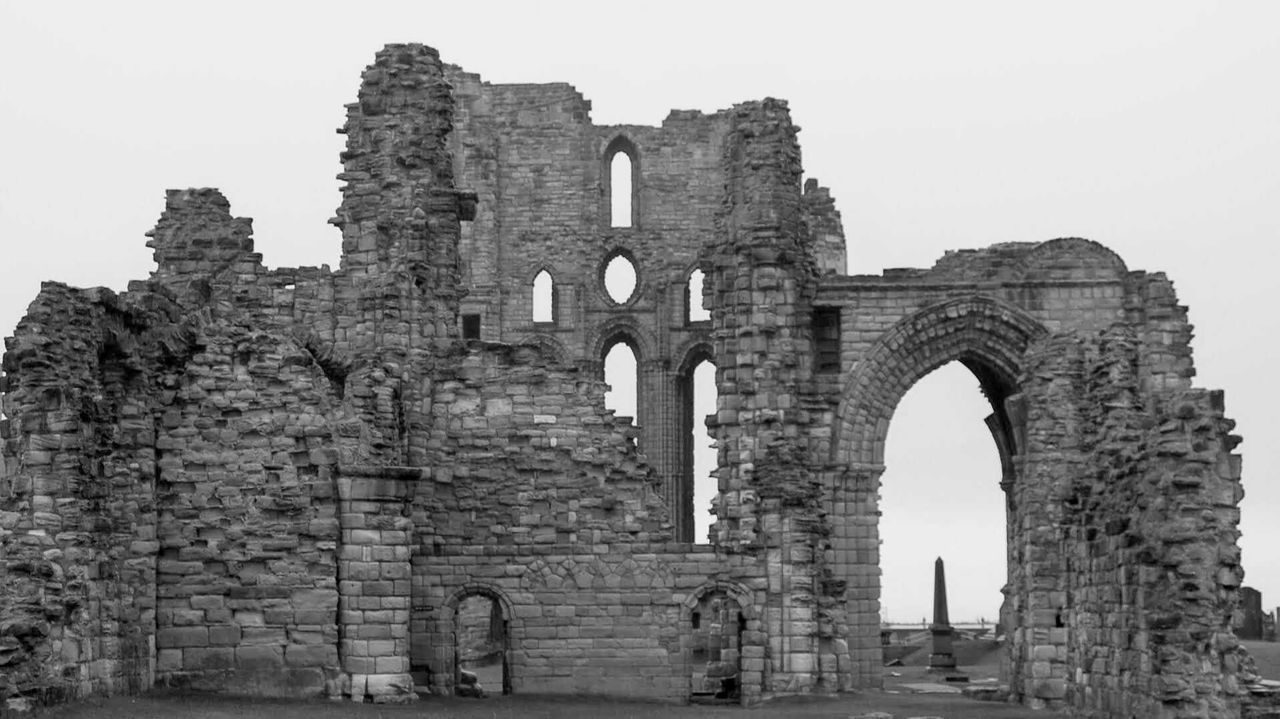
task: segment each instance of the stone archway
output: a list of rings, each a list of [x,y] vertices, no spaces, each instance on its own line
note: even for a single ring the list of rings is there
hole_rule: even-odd
[[[1014,485],[1020,409],[1019,382],[1027,349],[1048,330],[1024,311],[987,296],[970,296],[932,304],[900,320],[873,342],[859,358],[844,385],[834,424],[831,459],[841,474],[833,485],[834,525],[833,544],[837,558],[836,571],[846,582],[847,613],[850,621],[850,646],[859,685],[877,686],[881,683],[879,531],[878,488],[884,465],[885,442],[893,414],[903,396],[918,380],[948,362],[959,361],[973,373],[993,409],[987,423],[999,451],[1005,474],[1001,482],[1008,493]],[[1010,515],[1009,566],[1017,566],[1024,543],[1015,538],[1016,523]]]
[[[676,529],[677,541],[703,544],[707,539],[705,532],[695,532],[697,510],[706,511],[706,505],[698,506],[695,501],[698,490],[707,487],[701,483],[709,479],[714,482],[714,473],[709,478],[695,473],[696,454],[699,450],[694,441],[705,416],[699,416],[695,409],[700,393],[709,391],[713,410],[716,393],[714,373],[715,363],[714,349],[709,342],[699,340],[684,347],[675,356],[681,358],[674,375],[674,409],[676,424],[677,465],[679,470],[668,496],[668,504]],[[712,370],[712,377],[703,377],[703,382],[710,381],[710,386],[700,386],[694,372],[706,363]],[[715,490],[714,483],[707,489]]]
[[[764,648],[759,642],[761,624],[757,606],[751,592],[738,583],[713,579],[690,593],[684,600],[681,615],[681,654],[689,681],[687,697],[691,703],[738,703],[746,705],[761,693],[763,678],[763,662],[755,661],[764,656]]]
[[[473,582],[455,592],[444,604],[444,612],[439,620],[445,623],[440,632],[447,640],[448,669],[446,682],[447,692],[465,696],[484,696],[488,694],[512,694],[514,681],[511,652],[513,648],[511,625],[513,614],[510,601],[500,590],[487,584]]]

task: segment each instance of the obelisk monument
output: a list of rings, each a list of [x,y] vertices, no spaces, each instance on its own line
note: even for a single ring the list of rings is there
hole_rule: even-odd
[[[959,675],[956,669],[956,662],[953,652],[953,630],[949,622],[946,591],[944,564],[942,558],[938,557],[935,563],[933,620],[930,630],[932,643],[929,664],[929,672],[950,675]]]

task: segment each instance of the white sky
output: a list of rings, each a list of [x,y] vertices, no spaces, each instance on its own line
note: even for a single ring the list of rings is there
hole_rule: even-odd
[[[0,127],[7,142],[0,182],[0,334],[9,334],[43,279],[119,289],[152,269],[143,235],[161,214],[165,188],[214,185],[226,192],[236,215],[254,217],[257,248],[271,266],[336,263],[340,237],[326,222],[338,204],[340,127],[364,67],[386,42],[419,41],[493,82],[567,81],[594,102],[594,122],[658,124],[670,108],[713,110],[764,96],[787,97],[801,132],[807,174],[830,186],[843,213],[852,272],[877,273],[886,267],[929,265],[948,248],[1085,236],[1118,251],[1132,269],[1168,272],[1191,311],[1200,384],[1227,390],[1227,407],[1245,438],[1244,558],[1248,583],[1262,590],[1265,605],[1279,605],[1280,474],[1280,316],[1274,311],[1280,215],[1280,2],[896,2],[821,4],[650,2],[612,7],[602,2],[425,3],[28,3],[0,0]],[[993,450],[978,417],[949,419],[961,396],[977,397],[976,380],[952,379],[935,393],[932,378],[907,395],[890,435],[890,469],[885,478],[885,599],[890,618],[908,620],[929,614],[932,557],[946,556],[953,619],[995,615],[1003,570],[1003,537],[981,534],[1002,517]],[[979,464],[964,478],[959,454]],[[915,471],[903,456],[930,460]],[[900,491],[926,504],[910,508]],[[915,426],[916,413],[935,423]]]

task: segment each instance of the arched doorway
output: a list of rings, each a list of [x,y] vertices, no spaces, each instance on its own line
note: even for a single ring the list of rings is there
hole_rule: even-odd
[[[835,504],[844,508],[844,516],[837,519],[832,542],[839,558],[835,571],[847,581],[846,600],[851,620],[851,647],[857,657],[883,656],[879,623],[881,592],[880,571],[879,492],[885,468],[885,444],[891,421],[901,399],[920,379],[947,363],[958,362],[973,374],[992,411],[985,420],[1000,457],[1000,485],[1005,489],[1007,511],[1015,512],[1015,456],[1019,448],[1020,400],[1018,383],[1028,346],[1047,331],[1025,312],[992,298],[973,296],[933,304],[895,323],[864,352],[846,382],[839,405],[832,448],[834,462],[845,473],[834,489]],[[1031,605],[1031,594],[1049,592],[1034,581],[1034,575],[1047,568],[1023,563],[1033,543],[1050,541],[1018,523],[1018,516],[1010,515],[1006,556],[1009,569],[1001,615],[1009,620],[1008,630],[1025,622],[1018,613]],[[863,660],[855,668],[856,684],[877,687],[882,681],[880,662]]]
[[[458,598],[453,610],[454,678],[454,692],[459,695],[480,696],[491,694],[510,694],[512,685],[510,669],[510,629],[505,607],[496,595],[483,590],[471,590]]]
[[[692,703],[715,704],[735,704],[741,702],[743,686],[742,655],[748,620],[741,602],[725,586],[712,586],[693,596],[688,609],[687,656],[690,678],[690,699]]]
[[[1001,489],[1001,460],[984,420],[994,413],[971,372],[959,362],[950,362],[924,376],[904,396],[895,410],[886,440],[885,469],[879,485],[879,519],[881,586],[880,613],[885,663],[911,667],[931,665],[935,559],[945,560],[946,596],[954,649],[950,654],[971,680],[997,677],[1000,671],[999,650],[1004,637],[1000,632],[998,619],[1007,580],[1008,516]]]

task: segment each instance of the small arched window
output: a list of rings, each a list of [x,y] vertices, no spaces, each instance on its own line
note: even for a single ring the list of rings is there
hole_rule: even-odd
[[[605,381],[611,388],[605,392],[605,404],[608,409],[614,410],[616,415],[628,417],[638,422],[638,389],[639,381],[637,353],[628,340],[620,337],[607,347],[603,356]]]
[[[617,137],[607,147],[604,156],[605,165],[604,169],[607,187],[609,227],[616,228],[631,228],[637,226],[639,217],[637,197],[639,170],[639,157],[635,145],[624,137]]]
[[[623,151],[616,151],[610,161],[611,185],[611,227],[627,228],[632,226],[632,202],[631,161],[629,156]]]
[[[703,304],[703,295],[705,276],[701,269],[696,268],[688,275],[686,302],[686,322],[710,321],[710,314]]]
[[[532,322],[546,322],[550,323],[555,321],[555,291],[554,282],[550,273],[544,269],[534,277],[532,292]]]

